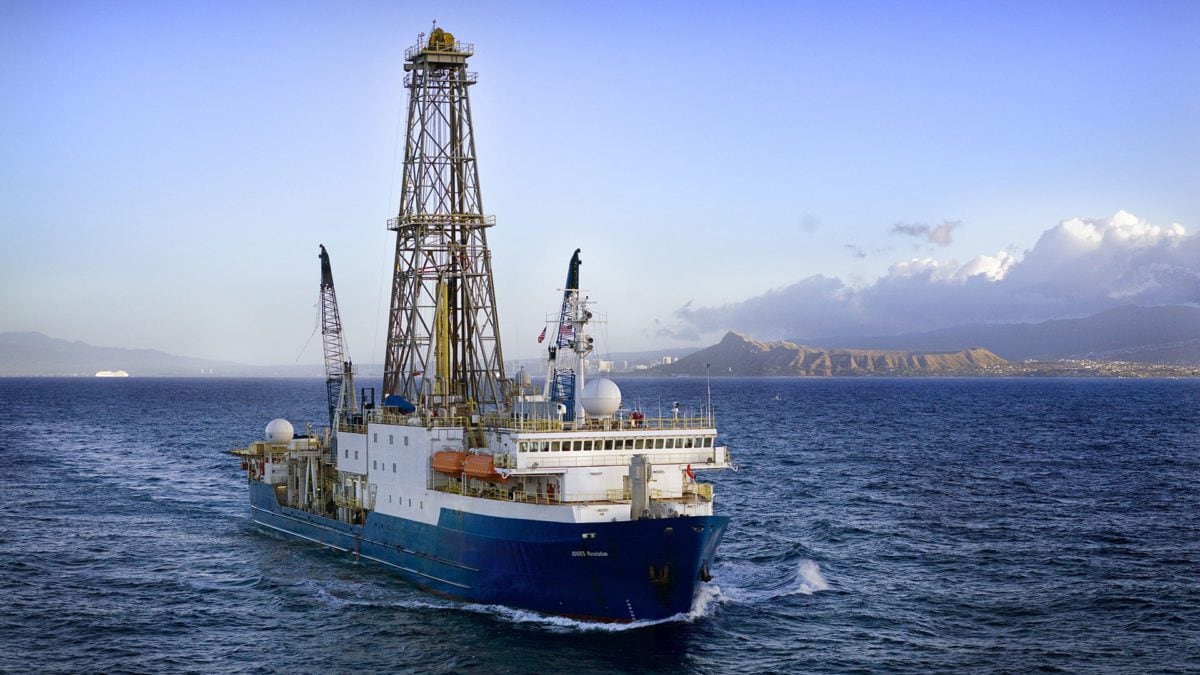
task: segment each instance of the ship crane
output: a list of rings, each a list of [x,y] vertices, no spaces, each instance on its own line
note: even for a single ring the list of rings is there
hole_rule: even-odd
[[[586,300],[580,297],[579,280],[580,264],[580,249],[576,249],[570,261],[556,333],[548,348],[547,372],[543,395],[545,399],[562,403],[565,408],[564,421],[573,422],[582,417],[583,411],[580,396],[584,384],[583,380],[585,368],[583,358],[592,351],[593,339],[584,333],[584,327],[592,317],[592,313],[586,309]]]
[[[329,255],[322,244],[319,256],[321,263],[320,301],[322,335],[326,381],[328,411],[332,438],[336,439],[337,424],[357,409],[354,392],[352,365],[347,355],[338,308]]]

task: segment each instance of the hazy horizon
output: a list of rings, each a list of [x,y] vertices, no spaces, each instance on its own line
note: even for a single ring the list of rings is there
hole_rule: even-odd
[[[0,331],[36,331],[56,338],[262,365],[293,364],[315,328],[319,243],[329,247],[351,357],[358,363],[381,363],[394,235],[384,229],[398,202],[397,130],[404,130],[403,52],[433,20],[477,50],[469,65],[480,77],[471,91],[485,212],[498,218],[490,232],[505,360],[530,359],[546,315],[555,314],[570,252],[582,247],[583,284],[609,322],[596,341],[605,352],[705,346],[729,328],[767,339],[928,330],[977,321],[1014,322],[1088,315],[1117,305],[1200,302],[1200,75],[1200,5],[1099,3],[955,5],[696,4],[450,4],[438,8],[380,4],[12,2],[0,7],[0,82],[6,90],[0,211],[5,237]],[[301,363],[320,362],[319,337],[314,337]]]

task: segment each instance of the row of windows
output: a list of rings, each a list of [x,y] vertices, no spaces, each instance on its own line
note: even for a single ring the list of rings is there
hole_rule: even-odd
[[[382,467],[385,472],[387,469],[387,462],[380,462],[376,460],[372,460],[372,470],[378,470]],[[397,473],[397,464],[392,462],[391,469],[393,473]]]
[[[714,437],[707,437],[611,439],[524,441],[518,443],[518,452],[548,452],[610,450],[649,450],[668,449],[709,448],[713,447]]]
[[[388,438],[388,444],[394,444],[394,436],[389,433]],[[409,437],[404,435],[403,439],[405,447],[409,445]],[[378,433],[373,433],[373,442],[378,443]],[[345,449],[345,458],[349,459],[349,449]],[[358,459],[359,452],[355,449],[354,454],[354,459]],[[393,472],[396,471],[394,463],[393,465]]]
[[[379,443],[378,433],[372,433],[372,443]],[[394,444],[394,434],[388,434],[388,445]],[[404,435],[403,440],[403,444],[408,447],[409,444],[409,437]]]
[[[386,462],[380,462],[377,460],[372,460],[372,470],[379,470],[381,465],[384,471],[387,469]],[[397,473],[397,464],[392,462],[391,468],[393,473]],[[359,452],[355,449],[354,454],[354,459],[358,459]],[[349,459],[349,449],[345,449],[345,457]]]
[[[397,498],[401,506],[405,506],[404,505],[405,498],[402,495]],[[412,499],[408,497],[407,504],[408,507],[412,507]],[[393,503],[393,496],[389,494],[388,499],[389,503]],[[419,503],[419,508],[423,510],[423,499]]]

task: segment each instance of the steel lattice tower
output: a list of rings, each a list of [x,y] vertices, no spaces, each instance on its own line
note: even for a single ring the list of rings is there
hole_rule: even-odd
[[[330,429],[336,431],[341,415],[358,409],[354,394],[352,367],[347,355],[334,286],[330,259],[325,247],[321,244],[319,257],[321,265],[320,300],[320,316],[326,378],[327,396],[327,404],[330,422]]]
[[[483,214],[468,91],[478,76],[466,70],[474,46],[455,41],[452,35],[436,28],[426,42],[421,35],[417,45],[406,50],[405,85],[410,91],[401,201],[398,216],[387,223],[397,235],[383,390],[385,395],[396,394],[431,407],[464,404],[474,411],[494,410],[503,405],[503,364],[490,256],[485,233],[495,219]]]

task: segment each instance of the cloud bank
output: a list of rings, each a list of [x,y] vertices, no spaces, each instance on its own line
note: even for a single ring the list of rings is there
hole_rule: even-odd
[[[706,334],[733,329],[767,339],[889,334],[930,330],[969,323],[1034,321],[1087,315],[1116,306],[1130,304],[1150,305],[1200,302],[1200,235],[1187,233],[1182,225],[1155,226],[1123,210],[1108,219],[1069,219],[1044,232],[1033,248],[1021,254],[1007,251],[977,256],[964,264],[927,257],[895,262],[886,274],[867,286],[853,287],[836,278],[816,275],[741,302],[715,307],[693,307],[690,303],[676,312],[677,325],[660,330],[660,335],[695,340]],[[936,242],[934,232],[943,227],[946,240],[957,223],[950,221],[937,228],[901,232]]]

